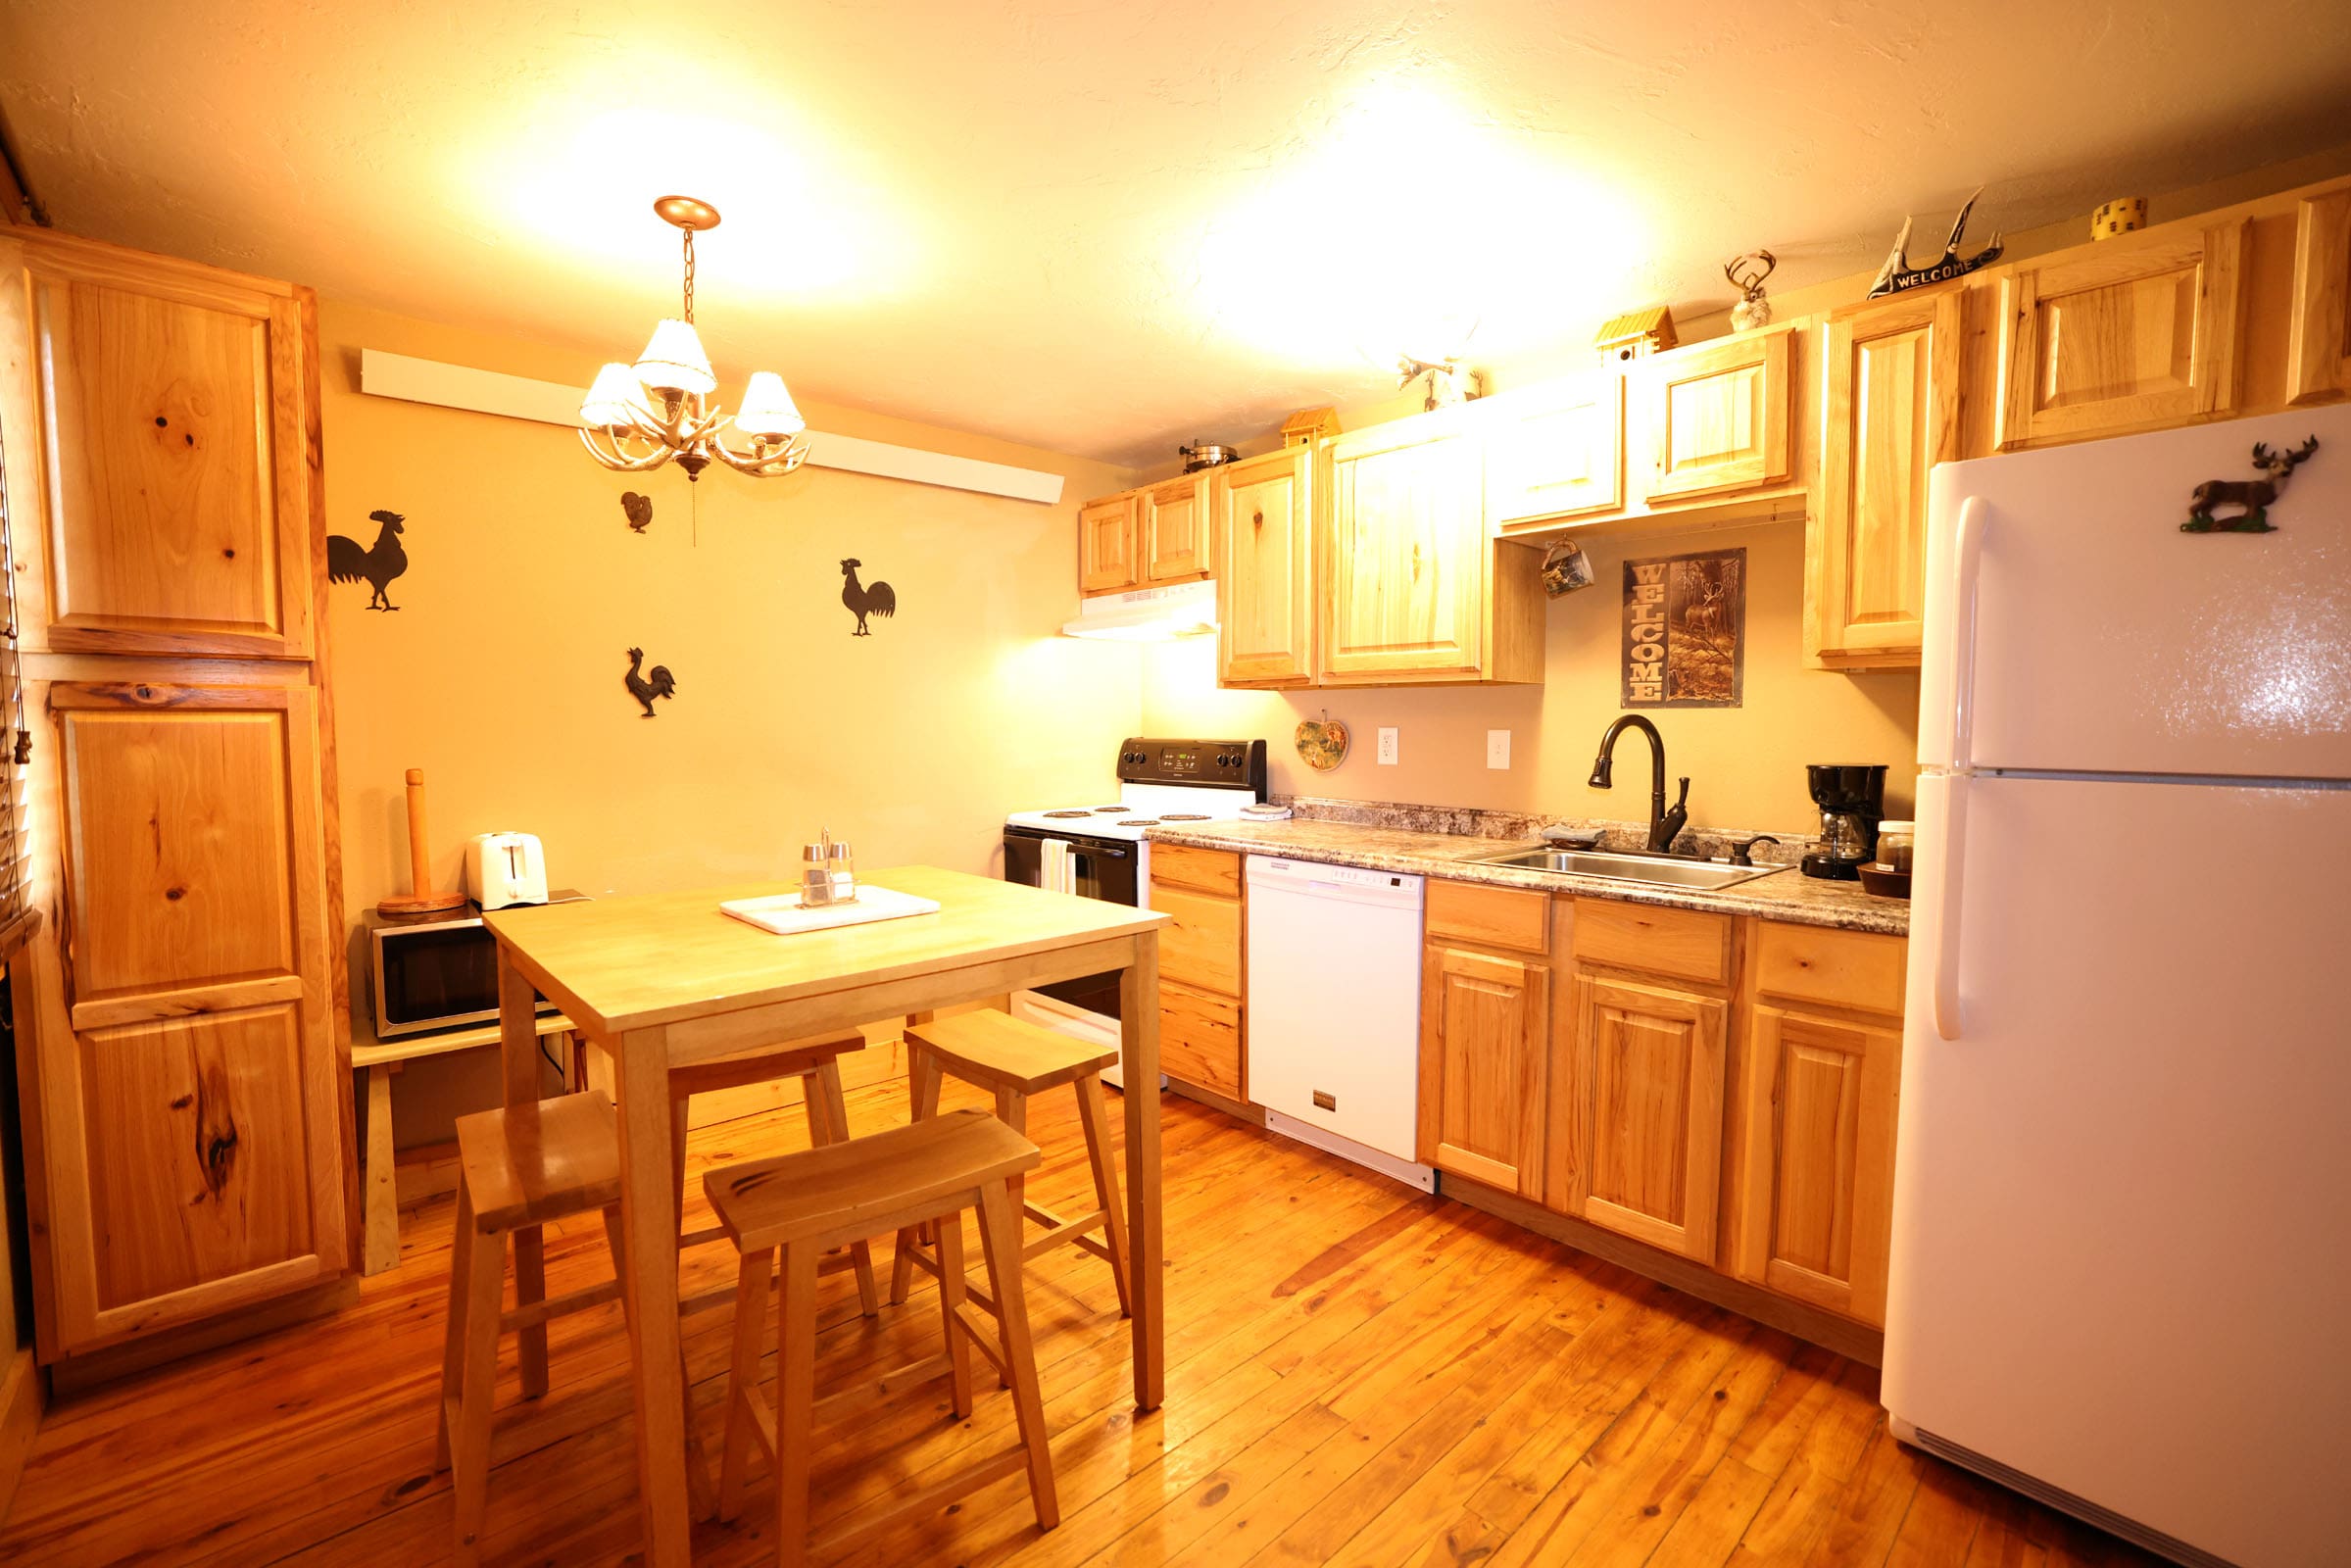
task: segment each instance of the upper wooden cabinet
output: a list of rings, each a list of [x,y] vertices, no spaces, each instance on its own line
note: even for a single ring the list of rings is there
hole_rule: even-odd
[[[1140,492],[1141,581],[1150,584],[1194,580],[1209,575],[1211,554],[1209,499],[1210,475],[1202,470]]]
[[[1504,537],[1536,526],[1617,512],[1624,508],[1624,376],[1611,368],[1558,383],[1494,398],[1481,410],[1485,446],[1485,502],[1488,524]]]
[[[1794,469],[1792,340],[1798,326],[1791,324],[1696,344],[1640,361],[1628,374],[1633,397],[1642,411],[1648,463],[1644,494],[1649,502],[1720,496],[1784,484]]]
[[[1315,446],[1299,444],[1216,468],[1211,487],[1211,508],[1215,534],[1219,608],[1219,683],[1230,686],[1291,686],[1310,684],[1314,673],[1313,546],[1315,510],[1325,466]]]
[[[2297,207],[2293,303],[2288,353],[2288,402],[2298,404],[2334,400],[2351,394],[2351,184],[2301,199]]]
[[[314,342],[307,290],[65,236],[12,230],[0,239],[0,263],[21,277],[0,304],[0,350],[33,395],[38,435],[26,426],[25,447],[40,450],[38,497],[20,495],[19,553],[39,567],[26,584],[27,648],[209,657],[307,659],[313,646],[313,507],[317,446]]]
[[[2237,408],[2245,276],[2246,221],[2237,218],[2200,228],[2172,224],[2004,270],[1999,277],[1998,392],[1994,447],[2003,450],[2177,425]]]
[[[1137,583],[1139,499],[1137,492],[1126,492],[1088,503],[1079,513],[1080,593],[1114,592],[1132,589]]]
[[[1831,316],[1824,330],[1825,397],[1819,502],[1808,523],[1806,652],[1823,662],[1849,668],[1917,663],[1922,649],[1928,472],[1933,464],[1958,457],[1957,372],[1963,295],[1944,289],[1842,310]]]
[[[345,1264],[343,1114],[348,1093],[335,1047],[331,957],[338,916],[330,906],[316,692],[302,685],[179,685],[128,676],[104,682],[58,682],[42,693],[54,720],[49,743],[36,747],[34,812],[58,826],[63,858],[36,865],[34,890],[63,916],[59,943],[30,948],[16,995],[21,1038],[35,1042],[43,1169],[36,1185],[53,1302],[43,1319],[44,1354],[92,1347],[232,1308],[334,1277]]]
[[[1543,618],[1538,557],[1530,548],[1494,542],[1488,532],[1482,501],[1482,451],[1465,426],[1464,410],[1447,410],[1335,437],[1331,443],[1331,494],[1318,554],[1318,678],[1324,684],[1541,681]]]

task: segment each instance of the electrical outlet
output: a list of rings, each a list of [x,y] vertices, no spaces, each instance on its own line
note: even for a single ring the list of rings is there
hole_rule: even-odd
[[[1511,731],[1507,729],[1489,729],[1487,740],[1487,764],[1490,769],[1506,770],[1510,765],[1510,751]]]
[[[1395,727],[1383,727],[1378,730],[1377,763],[1381,765],[1396,765],[1398,761],[1398,730]]]

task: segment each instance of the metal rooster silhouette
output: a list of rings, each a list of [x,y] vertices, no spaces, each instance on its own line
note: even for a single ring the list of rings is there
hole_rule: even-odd
[[[852,636],[870,636],[867,615],[894,616],[897,607],[895,591],[888,582],[877,581],[868,586],[860,584],[856,571],[863,564],[857,558],[845,558],[840,563],[845,581],[842,597],[844,605],[857,617]]]
[[[656,698],[673,698],[676,688],[674,677],[665,665],[655,665],[647,678],[639,673],[644,655],[641,648],[632,647],[627,650],[629,668],[624,678],[625,689],[643,708],[643,716],[650,718],[657,717],[652,704]]]
[[[653,519],[654,512],[652,498],[633,491],[626,491],[620,497],[621,505],[629,529],[643,534]]]
[[[2002,234],[1997,230],[1988,246],[1973,257],[1962,260],[1957,252],[1971,211],[1983,191],[1981,185],[1963,205],[1952,226],[1941,259],[1930,267],[1914,269],[1909,266],[1905,249],[1913,228],[1913,219],[1906,218],[1886,262],[1867,295],[1874,298],[1958,277],[1996,261],[2002,253]]]

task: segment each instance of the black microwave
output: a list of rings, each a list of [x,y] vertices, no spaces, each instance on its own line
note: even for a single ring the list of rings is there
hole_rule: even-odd
[[[496,1019],[499,1013],[495,940],[482,921],[478,906],[469,903],[447,913],[389,916],[370,910],[365,916],[376,1038],[383,1040]],[[548,903],[573,902],[586,897],[571,889],[551,892]],[[540,1011],[554,1011],[554,1004],[541,1000]]]

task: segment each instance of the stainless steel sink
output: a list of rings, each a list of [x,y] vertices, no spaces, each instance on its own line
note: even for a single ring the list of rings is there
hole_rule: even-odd
[[[1666,856],[1545,849],[1516,849],[1498,854],[1466,858],[1467,862],[1711,891],[1726,888],[1787,869],[1781,866],[1743,866]]]

